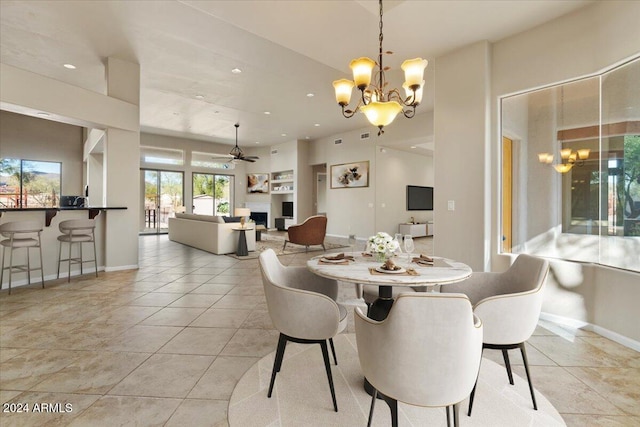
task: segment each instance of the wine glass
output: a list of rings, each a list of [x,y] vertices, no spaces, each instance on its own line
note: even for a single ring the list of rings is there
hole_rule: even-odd
[[[394,241],[397,242],[397,246],[395,250],[394,251],[394,255],[400,256],[400,255],[402,252],[401,248],[402,244],[402,234],[400,233],[396,233],[394,236]]]
[[[355,234],[349,234],[348,238],[348,242],[351,249],[351,255],[354,256],[354,247],[356,243],[356,238]]]
[[[411,262],[411,258],[413,250],[414,252],[415,247],[414,242],[411,235],[405,235],[404,238],[404,248],[408,258],[408,266]]]

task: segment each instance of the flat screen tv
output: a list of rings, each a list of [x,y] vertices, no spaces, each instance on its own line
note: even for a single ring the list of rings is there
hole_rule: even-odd
[[[433,187],[417,186],[411,185],[407,185],[407,211],[433,210]]]
[[[285,217],[293,217],[294,215],[293,202],[284,201],[283,203],[282,201],[282,216]]]

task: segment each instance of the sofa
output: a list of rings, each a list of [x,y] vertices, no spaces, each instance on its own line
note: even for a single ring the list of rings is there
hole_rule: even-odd
[[[170,240],[212,253],[221,255],[236,252],[239,235],[239,232],[232,229],[241,227],[239,222],[224,222],[223,217],[215,216],[180,213],[176,213],[176,218],[169,218],[169,238]],[[255,251],[256,243],[256,236],[254,224],[245,224],[247,246],[249,251]]]

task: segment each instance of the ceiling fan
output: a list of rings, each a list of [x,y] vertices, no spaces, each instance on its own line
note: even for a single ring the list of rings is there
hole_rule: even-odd
[[[230,151],[229,155],[232,156],[231,161],[235,161],[240,160],[250,162],[254,162],[260,158],[256,156],[245,156],[243,152],[238,145],[238,133],[239,123],[235,123],[234,125],[236,129],[236,134],[235,147]]]

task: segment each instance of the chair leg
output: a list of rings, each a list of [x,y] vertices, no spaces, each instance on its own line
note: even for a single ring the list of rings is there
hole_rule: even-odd
[[[332,397],[333,404],[335,412],[338,412],[337,402],[336,400],[334,387],[332,375],[329,358],[328,353],[327,345],[326,341],[321,341],[320,344],[322,351],[326,370],[330,388]]]
[[[38,235],[38,246],[40,258],[40,267],[42,283],[42,287],[43,289],[45,288],[44,279],[44,268],[43,264],[42,251],[41,244],[40,235]]]
[[[284,244],[282,250],[283,251],[285,250],[286,246],[286,245],[288,242],[285,238]]]
[[[30,260],[30,251],[28,246],[26,249],[27,267],[27,271],[28,285],[32,284],[31,283],[31,278],[30,271],[31,273]]]
[[[83,273],[83,256],[82,251],[83,243],[81,242],[79,242],[79,246],[80,262],[80,274],[82,277]]]
[[[385,395],[381,393],[380,393],[382,397],[388,405],[390,409],[391,415],[391,421],[392,427],[398,427],[398,415],[397,400],[396,400]]]
[[[503,358],[505,363],[505,365],[507,372],[510,385],[514,385],[513,376],[507,349],[502,349]]]
[[[61,261],[61,257],[62,243],[60,240],[59,245],[59,249],[58,264],[57,275],[57,279],[59,279],[60,271]]]
[[[527,377],[530,391],[533,403],[534,410],[537,410],[537,405],[535,397],[534,390],[531,379],[529,369],[528,362],[526,354],[525,346],[525,342],[519,344],[522,356]]]
[[[9,275],[9,284],[8,282],[9,288],[9,294],[11,293],[12,283],[13,262],[13,247],[11,247],[10,249],[10,253],[9,260],[10,258]]]
[[[268,393],[268,398],[270,398],[272,394],[273,387],[275,382],[276,374],[279,370],[281,365],[285,347],[286,339],[284,335],[280,334],[273,366],[271,379],[269,388]]]
[[[96,249],[95,236],[94,235],[93,239],[94,261],[95,269],[95,273],[96,277],[98,277],[97,260],[97,253]]]
[[[453,413],[454,427],[458,427],[459,425],[458,409],[459,407],[457,403],[453,405]]]
[[[374,409],[377,398],[378,391],[374,387],[373,391],[372,398],[369,415],[367,427],[371,426]]]
[[[5,254],[6,250],[4,246],[2,248],[2,262],[0,266],[0,289],[2,288],[3,282],[4,271],[5,267],[4,268],[5,260]]]
[[[446,412],[447,427],[450,427],[450,406],[446,406],[445,410]]]
[[[468,413],[466,414],[470,417],[471,415],[474,399],[475,394],[479,376],[480,372],[480,368],[482,364],[482,355],[484,348],[484,346],[481,352],[481,359],[480,366],[478,370],[478,374],[472,390],[470,395],[469,402]]]
[[[329,341],[332,352],[335,365],[338,365],[333,339],[331,338],[330,337]]]
[[[71,261],[72,249],[72,245],[70,241],[68,244],[69,245],[68,264],[68,283],[70,283],[70,279]]]
[[[326,249],[324,243],[321,244],[323,248],[323,252],[324,250],[326,253]]]

